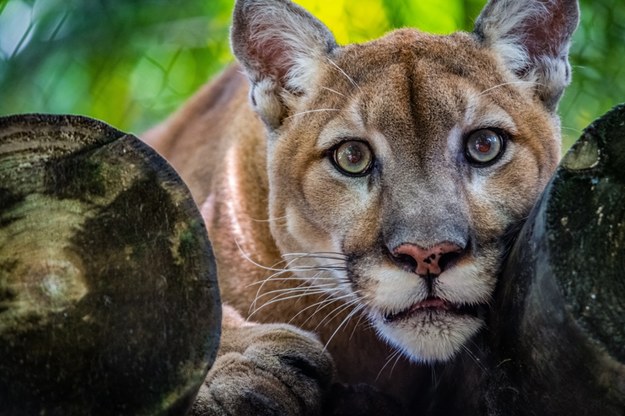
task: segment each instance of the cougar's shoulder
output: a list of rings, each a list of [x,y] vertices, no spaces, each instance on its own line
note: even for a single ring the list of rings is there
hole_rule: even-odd
[[[225,300],[240,311],[247,311],[249,307],[249,283],[265,277],[266,271],[255,266],[255,262],[272,265],[279,255],[271,237],[267,221],[267,196],[266,149],[265,128],[249,104],[249,84],[239,65],[232,65],[203,87],[176,112],[165,121],[142,135],[143,140],[165,157],[181,176],[190,189],[194,199],[201,211],[210,237],[219,270],[220,289]],[[241,253],[248,253],[255,261],[241,260]]]
[[[196,202],[201,206],[217,185],[214,181],[219,180],[218,173],[224,171],[228,152],[244,143],[246,148],[238,153],[238,157],[248,170],[252,171],[250,177],[259,180],[254,186],[262,185],[264,189],[265,166],[263,158],[265,151],[264,129],[257,115],[253,112],[248,104],[249,84],[238,65],[232,65],[224,70],[219,76],[204,86],[196,93],[175,113],[162,123],[144,133],[141,138],[156,150],[172,164],[190,188]]]

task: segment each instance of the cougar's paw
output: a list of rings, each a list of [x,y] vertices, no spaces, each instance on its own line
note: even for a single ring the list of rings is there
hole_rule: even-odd
[[[319,341],[310,334],[288,325],[257,325],[238,329],[225,334],[222,342],[239,344],[244,343],[248,345],[244,348],[230,348],[224,344],[226,352],[218,358],[210,371],[195,403],[192,414],[195,416],[204,415],[312,415],[321,414],[323,395],[332,382],[334,369],[332,360]]]

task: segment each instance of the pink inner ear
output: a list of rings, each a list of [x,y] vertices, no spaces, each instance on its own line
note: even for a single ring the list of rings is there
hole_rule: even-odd
[[[568,49],[568,41],[572,33],[576,28],[578,19],[577,6],[575,1],[546,1],[543,6],[548,10],[543,13],[528,21],[519,29],[524,40],[525,47],[531,58],[541,56],[562,57],[566,57]]]
[[[251,41],[248,45],[248,55],[253,58],[257,66],[259,72],[270,76],[277,80],[283,79],[287,74],[289,67],[293,65],[293,60],[292,56],[295,52],[289,46],[285,40],[274,35],[264,37],[258,35],[251,37]],[[257,24],[254,29],[256,33],[261,34],[271,33],[272,28],[268,25]]]

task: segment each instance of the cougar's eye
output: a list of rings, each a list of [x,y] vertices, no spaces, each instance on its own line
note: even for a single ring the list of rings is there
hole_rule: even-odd
[[[332,158],[334,164],[340,172],[350,176],[363,176],[368,173],[373,165],[373,153],[370,148],[369,145],[364,142],[355,140],[349,140],[341,143],[334,148]]]
[[[505,143],[502,135],[495,131],[488,129],[482,129],[472,132],[467,138],[465,148],[465,153],[466,157],[470,162],[481,165],[487,165],[493,163],[503,152]]]

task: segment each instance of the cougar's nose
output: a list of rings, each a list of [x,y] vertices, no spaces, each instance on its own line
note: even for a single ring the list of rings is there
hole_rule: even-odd
[[[449,264],[463,255],[465,249],[454,243],[448,242],[443,242],[428,248],[424,248],[414,244],[402,244],[393,250],[393,255],[396,262],[402,267],[412,269],[418,276],[437,276],[441,274]]]

